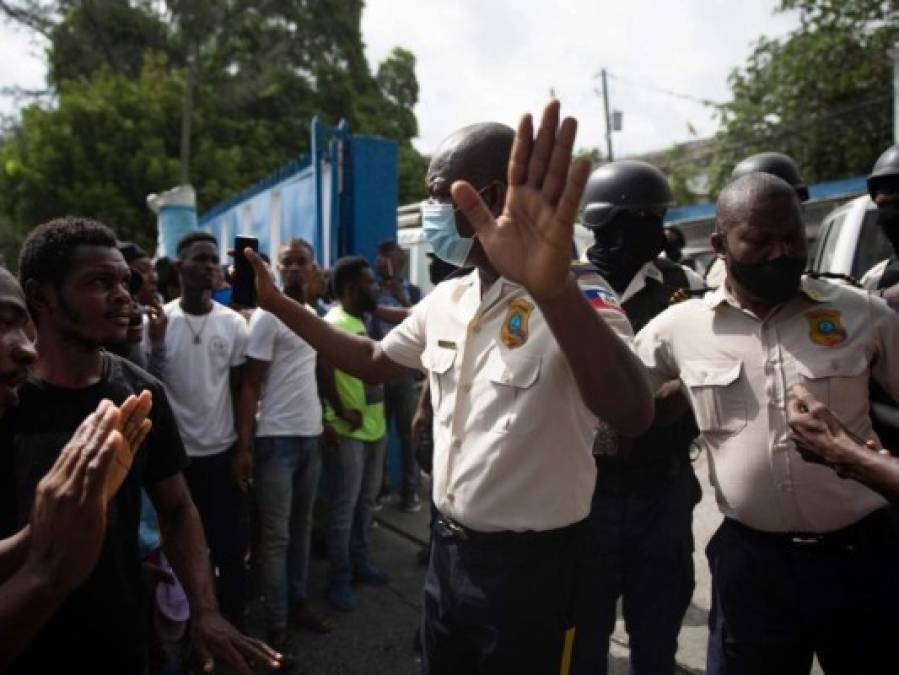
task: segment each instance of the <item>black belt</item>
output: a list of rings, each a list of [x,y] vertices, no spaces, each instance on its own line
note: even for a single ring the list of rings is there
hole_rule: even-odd
[[[556,541],[567,540],[581,528],[586,519],[565,527],[541,531],[511,531],[481,532],[467,527],[439,512],[432,526],[434,534],[442,538],[475,543],[496,544],[511,544],[518,545],[532,543],[550,544]]]
[[[761,539],[791,547],[802,548],[838,549],[845,550],[868,543],[891,544],[897,536],[896,520],[890,508],[881,508],[851,525],[834,531],[823,533],[799,532],[770,532],[757,530],[730,518],[725,518],[725,524],[757,539]]]

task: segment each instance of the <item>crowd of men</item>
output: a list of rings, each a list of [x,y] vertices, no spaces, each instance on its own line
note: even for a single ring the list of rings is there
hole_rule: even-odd
[[[899,398],[899,149],[884,152],[867,181],[883,232],[898,251],[866,276],[863,289],[806,275],[808,249],[801,204],[809,196],[795,162],[773,152],[741,162],[718,198],[713,246],[720,266],[704,279],[680,263],[683,234],[662,226],[672,195],[663,172],[643,162],[620,160],[596,169],[571,158],[577,124],[552,101],[538,124],[524,115],[517,130],[492,122],[465,127],[445,138],[429,163],[421,225],[446,280],[425,297],[405,277],[406,257],[394,241],[380,245],[375,261],[344,257],[325,276],[308,241],[292,239],[267,258],[246,250],[256,276],[258,309],[233,306],[216,238],[198,231],[179,241],[176,260],[157,260],[95,220],[65,217],[36,227],[22,246],[17,277],[0,271],[0,601],[0,671],[14,673],[83,672],[129,674],[175,672],[190,658],[205,673],[221,661],[241,673],[294,666],[290,623],[324,634],[335,627],[309,595],[309,563],[315,499],[326,496],[327,602],[337,612],[355,609],[354,583],[388,584],[389,576],[370,556],[372,518],[384,490],[387,429],[394,424],[401,451],[400,509],[420,509],[420,462],[432,475],[432,534],[421,624],[422,670],[429,675],[558,673],[564,661],[576,675],[604,674],[619,600],[630,639],[631,673],[674,673],[677,637],[694,588],[692,512],[702,493],[690,459],[697,448],[706,452],[723,523],[706,549],[713,580],[707,672],[717,674],[808,673],[815,655],[826,673],[891,673],[899,666],[899,529],[890,501],[899,498],[899,463],[881,443],[890,433],[871,426],[870,396]],[[265,599],[266,643],[243,635],[250,592],[249,555]],[[593,230],[594,242],[580,260],[571,260],[574,220]],[[414,446],[426,436],[434,454],[424,458]]]

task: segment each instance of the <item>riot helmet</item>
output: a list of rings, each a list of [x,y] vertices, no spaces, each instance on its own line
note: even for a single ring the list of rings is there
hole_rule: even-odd
[[[645,162],[633,160],[620,160],[603,165],[592,173],[587,182],[584,195],[580,222],[586,227],[595,230],[603,228],[611,223],[620,213],[628,211],[652,211],[657,213],[660,221],[668,207],[674,202],[667,179],[659,169]]]
[[[758,172],[772,174],[782,179],[792,186],[801,202],[809,200],[809,192],[796,163],[792,158],[785,154],[776,152],[763,152],[748,157],[737,164],[734,168],[731,175],[731,182],[745,175]]]
[[[899,192],[899,145],[893,145],[880,155],[867,179],[867,185],[870,196],[874,199],[876,192],[876,188],[888,182],[894,184]]]

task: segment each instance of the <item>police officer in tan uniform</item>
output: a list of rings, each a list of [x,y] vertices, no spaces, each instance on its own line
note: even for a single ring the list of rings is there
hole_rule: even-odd
[[[746,175],[753,173],[766,173],[779,177],[791,185],[802,203],[808,201],[810,194],[806,184],[795,161],[788,155],[777,152],[760,152],[747,157],[736,164],[731,173],[730,181],[734,181]],[[724,261],[720,258],[716,258],[711,264],[705,276],[706,285],[716,288],[723,282],[725,271]]]
[[[791,386],[802,383],[858,437],[872,438],[868,390],[872,378],[894,395],[899,392],[899,318],[882,300],[856,290],[803,277],[807,252],[798,199],[788,184],[773,176],[756,172],[729,184],[718,199],[717,227],[711,243],[727,265],[726,283],[707,297],[678,304],[651,321],[636,338],[637,349],[656,385],[678,377],[694,411],[709,458],[711,476],[724,521],[707,548],[713,584],[710,655],[719,655],[724,663],[709,663],[709,672],[733,675],[768,673],[808,674],[814,653],[827,673],[891,673],[899,661],[899,586],[895,572],[899,565],[899,538],[885,498],[860,483],[839,477],[830,467],[804,460],[792,439],[787,419]]]
[[[530,115],[523,118],[516,133],[501,124],[477,124],[458,131],[443,142],[431,161],[427,176],[429,200],[423,207],[424,230],[436,254],[449,263],[477,267],[470,275],[441,284],[380,342],[335,331],[280,294],[257,256],[249,255],[256,268],[260,304],[299,334],[335,366],[370,382],[381,382],[416,367],[428,372],[434,416],[434,501],[438,509],[424,599],[423,672],[443,675],[509,673],[543,675],[560,670],[564,632],[570,621],[571,582],[596,474],[591,452],[594,430],[600,419],[623,435],[640,435],[652,421],[652,398],[640,365],[628,346],[630,327],[612,291],[598,275],[577,278],[569,266],[574,221],[590,164],[570,161],[576,125],[571,117],[559,122],[559,105],[554,100],[547,107],[535,138]]]

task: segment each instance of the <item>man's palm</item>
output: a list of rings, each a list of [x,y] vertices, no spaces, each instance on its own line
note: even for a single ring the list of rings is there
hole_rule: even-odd
[[[576,122],[569,117],[559,125],[559,103],[551,100],[544,111],[540,129],[535,140],[530,115],[524,116],[517,131],[508,169],[508,189],[504,211],[497,220],[493,218],[483,201],[470,184],[458,181],[453,187],[454,200],[472,224],[491,263],[500,275],[524,286],[536,299],[549,299],[561,292],[567,280],[573,234],[573,222],[590,168],[587,162],[578,162],[570,172],[572,149],[576,132]]]

